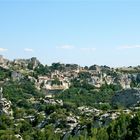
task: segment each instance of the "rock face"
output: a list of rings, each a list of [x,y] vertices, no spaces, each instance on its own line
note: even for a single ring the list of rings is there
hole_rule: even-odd
[[[4,114],[3,113],[7,115],[12,116],[13,113],[11,109],[11,102],[6,99],[7,98],[2,98],[0,101],[0,114]]]
[[[3,98],[2,89],[1,87],[0,94],[0,114],[5,114],[11,116],[13,115],[13,110],[12,112],[11,106],[12,105],[10,100],[9,102],[6,98]]]
[[[24,68],[30,67],[32,69],[36,68],[40,63],[39,60],[38,61],[36,57],[33,57],[29,59],[15,59],[13,62],[14,67],[15,65],[19,67]]]
[[[140,100],[140,89],[126,89],[128,90],[123,90],[119,92],[116,93],[112,99],[112,103],[115,107],[117,105],[120,106],[128,107],[137,106],[135,105],[139,104]]]
[[[0,66],[7,68],[8,64],[10,61],[6,59],[1,55],[0,56]]]
[[[13,80],[19,80],[23,78],[23,75],[21,73],[14,71],[12,71],[11,76]]]
[[[63,101],[61,100],[56,100],[52,98],[46,97],[47,98],[43,99],[44,103],[48,104],[49,106],[49,104],[52,105],[59,105],[63,106]]]

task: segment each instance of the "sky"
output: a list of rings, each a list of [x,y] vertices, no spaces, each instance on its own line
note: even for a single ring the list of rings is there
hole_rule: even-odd
[[[67,63],[75,63],[83,66],[87,65],[88,66],[95,64],[102,65],[107,65],[112,67],[129,66],[133,66],[140,65],[140,0],[0,0],[0,54],[9,59],[37,57],[43,64],[47,64],[49,65],[54,62]]]

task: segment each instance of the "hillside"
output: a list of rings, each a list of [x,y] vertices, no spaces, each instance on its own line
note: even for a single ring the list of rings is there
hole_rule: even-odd
[[[122,140],[130,138],[137,140],[140,136],[139,128],[140,126],[140,115],[139,111],[140,91],[140,67],[116,68],[111,68],[107,66],[101,66],[95,65],[82,67],[76,64],[68,64],[54,63],[50,66],[41,64],[41,62],[34,57],[30,59],[16,59],[12,61],[6,59],[1,56],[0,59],[0,140],[86,140],[112,140],[117,139]],[[135,121],[135,125],[133,125]]]

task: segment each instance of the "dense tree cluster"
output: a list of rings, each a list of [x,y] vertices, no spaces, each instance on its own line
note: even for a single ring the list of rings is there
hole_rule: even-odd
[[[68,89],[57,95],[56,98],[61,99],[65,102],[69,102],[73,103],[78,106],[84,106],[82,105],[89,106],[90,106],[98,108],[110,108],[110,106],[111,100],[116,90],[117,91],[121,89],[122,88],[118,85],[104,85],[99,89],[98,90],[91,85],[85,82],[83,83],[79,83],[78,81],[74,80],[74,82],[71,88]],[[104,103],[102,104],[98,105],[100,104],[98,103]]]

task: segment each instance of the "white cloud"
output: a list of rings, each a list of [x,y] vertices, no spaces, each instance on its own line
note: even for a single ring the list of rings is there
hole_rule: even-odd
[[[55,48],[60,49],[67,50],[71,50],[75,49],[75,51],[79,51],[79,50],[88,52],[92,52],[96,50],[96,48],[94,47],[87,47],[77,48],[79,47],[75,48],[77,47],[70,45],[64,45],[62,46],[58,46]]]
[[[124,45],[126,46],[121,46],[116,49],[120,50],[129,49],[133,49],[140,48],[140,45]]]
[[[85,47],[80,49],[83,51],[95,51],[97,49],[94,47]]]
[[[0,52],[5,52],[9,50],[5,48],[0,48]]]
[[[63,49],[68,50],[76,48],[75,47],[71,45],[64,45],[62,46],[58,46],[55,48],[59,49]]]
[[[29,52],[33,52],[33,49],[29,48],[25,48],[24,51]]]

